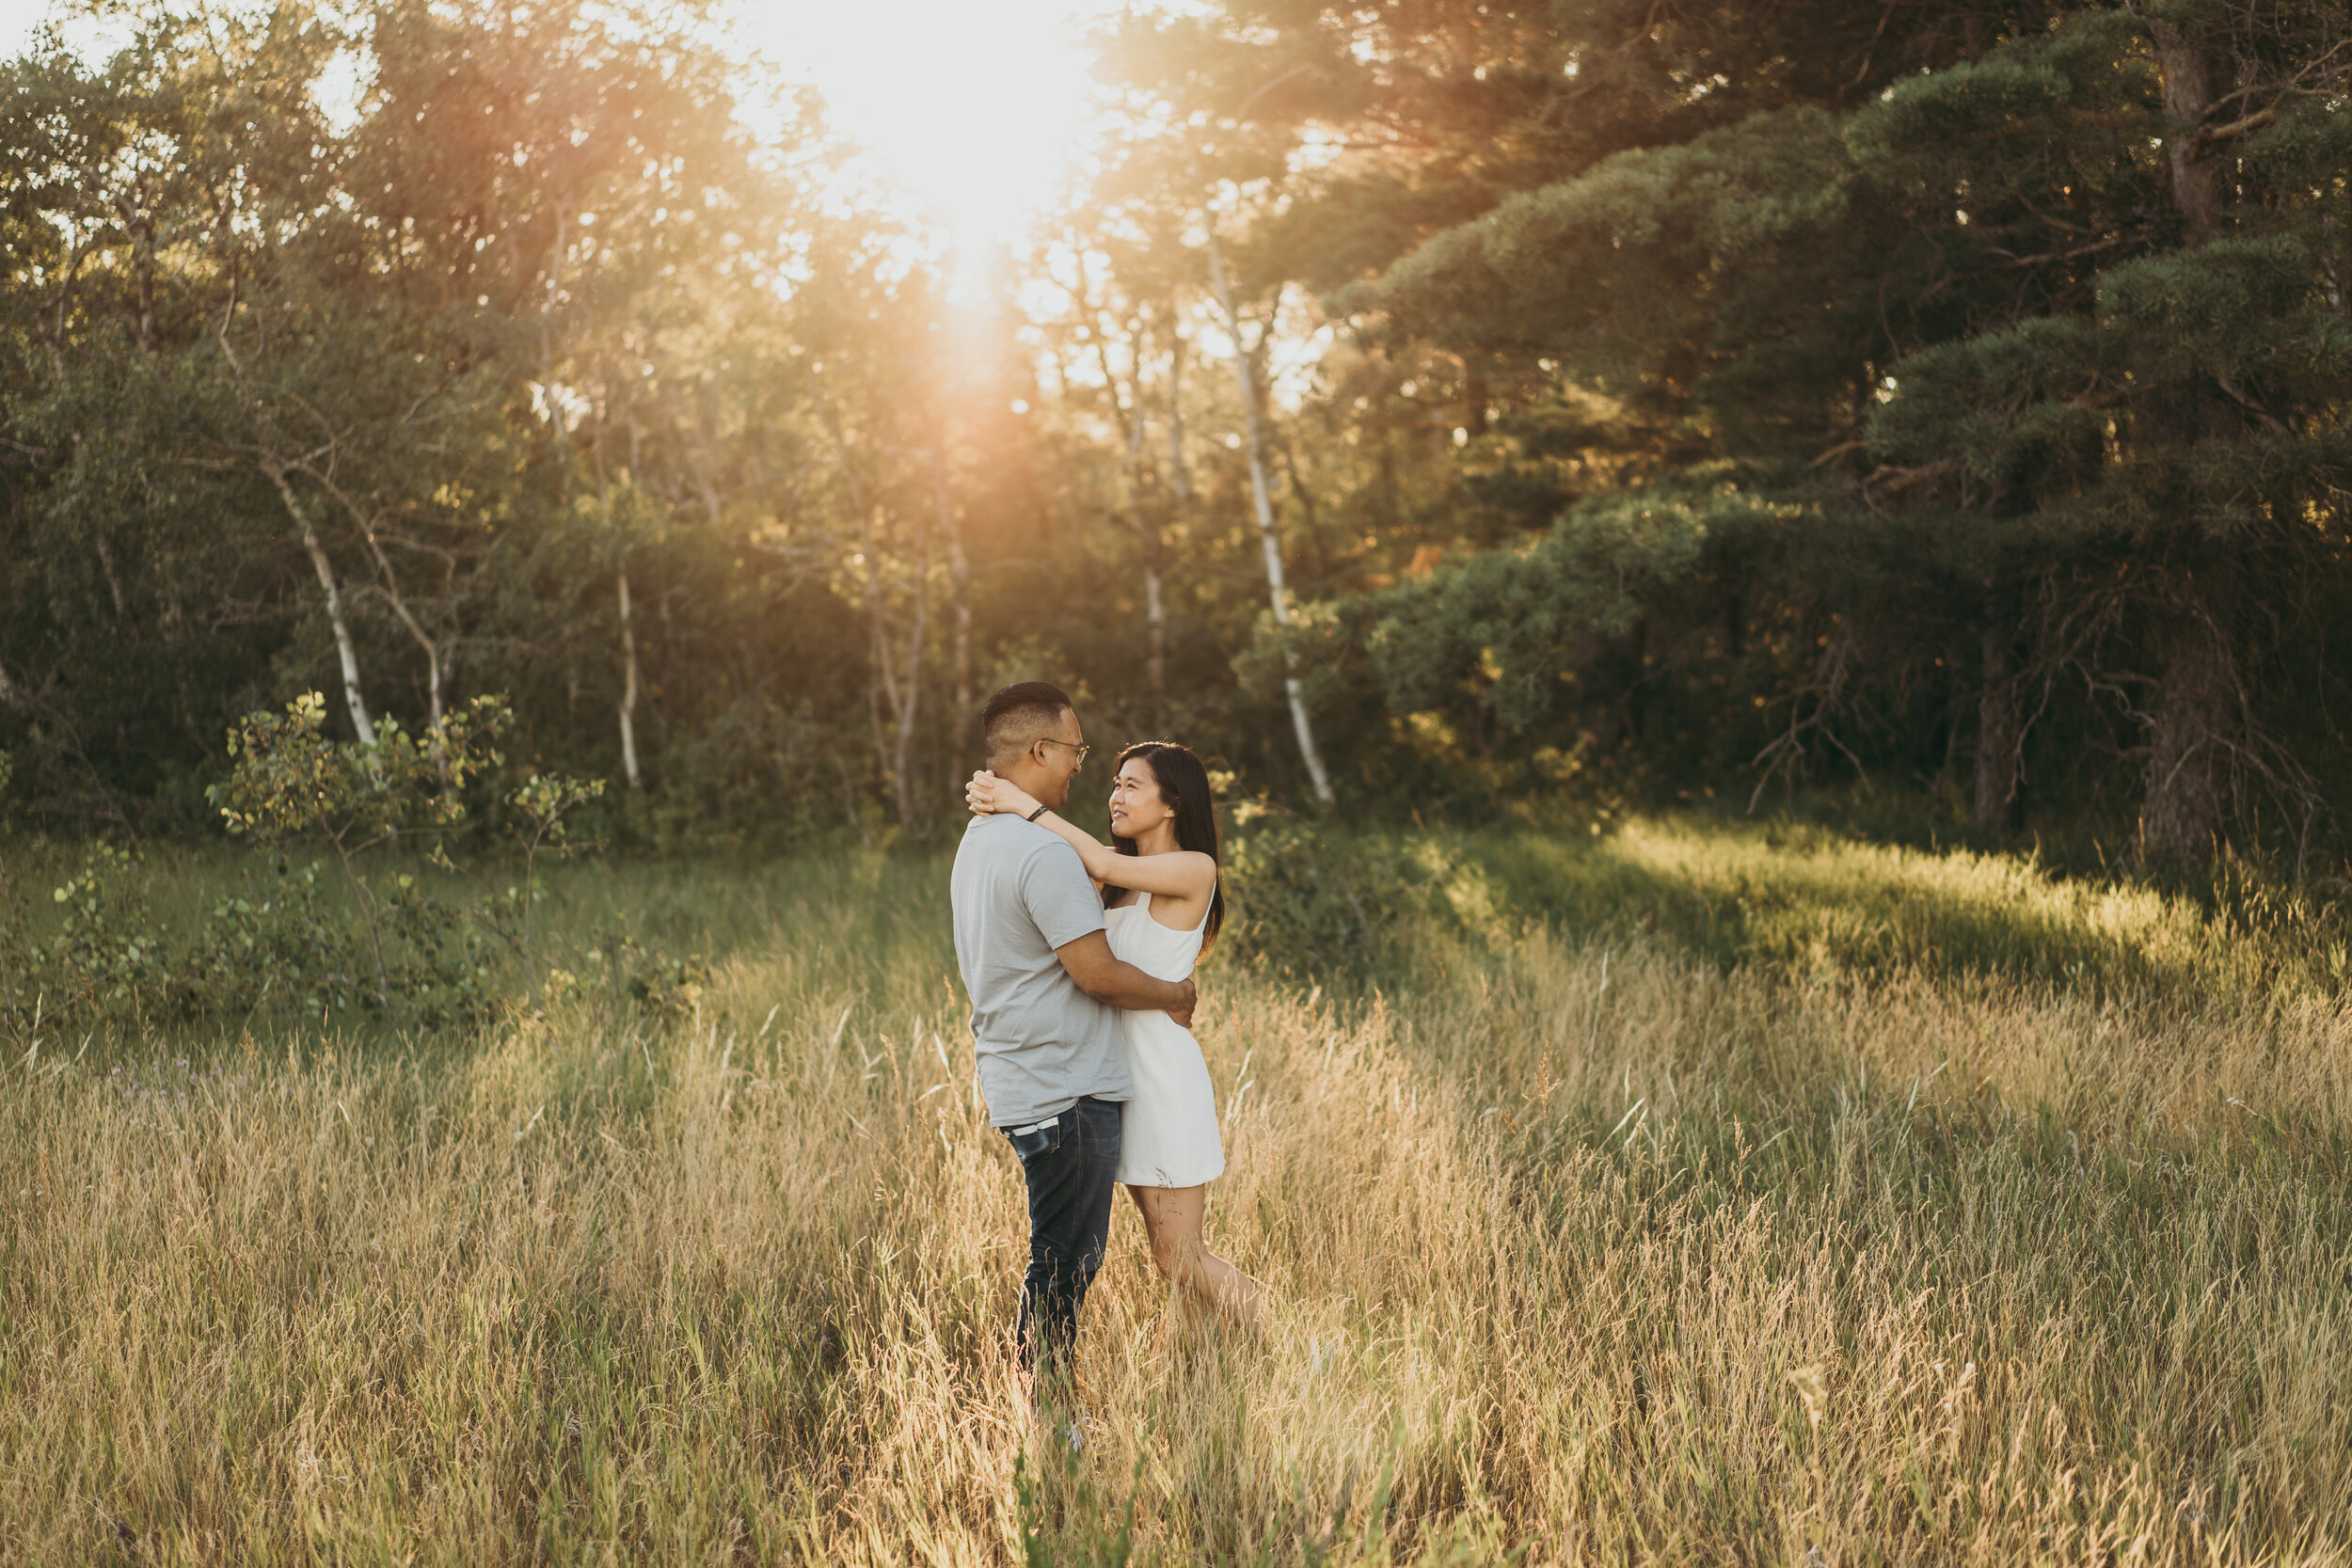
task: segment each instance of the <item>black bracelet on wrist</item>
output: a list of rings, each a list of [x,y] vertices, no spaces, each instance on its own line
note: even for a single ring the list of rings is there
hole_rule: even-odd
[[[1025,821],[1033,823],[1049,809],[1046,805],[1041,804],[1025,817]]]

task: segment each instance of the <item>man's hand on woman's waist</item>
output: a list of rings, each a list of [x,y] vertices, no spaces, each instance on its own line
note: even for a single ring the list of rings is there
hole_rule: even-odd
[[[1104,1003],[1129,1010],[1166,1011],[1179,1026],[1188,1027],[1197,1005],[1197,990],[1191,978],[1172,982],[1160,979],[1112,955],[1106,933],[1097,930],[1055,949],[1058,959],[1074,983],[1088,994]]]

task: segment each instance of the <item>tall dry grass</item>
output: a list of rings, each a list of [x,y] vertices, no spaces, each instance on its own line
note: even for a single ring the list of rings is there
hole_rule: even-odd
[[[2248,932],[2177,900],[2052,889],[2007,864],[1645,826],[1583,845],[1458,846],[1442,914],[1421,919],[1380,988],[1336,998],[1267,973],[1211,968],[1202,1021],[1232,1164],[1213,1200],[1213,1242],[1276,1291],[1265,1341],[1187,1352],[1126,1212],[1087,1313],[1080,1369],[1091,1439],[1077,1457],[1039,1437],[1004,1343],[1025,1234],[1018,1172],[976,1101],[931,865],[864,857],[755,874],[648,872],[651,903],[719,911],[706,939],[733,945],[699,1014],[667,1023],[585,1000],[456,1042],[318,1037],[46,1042],[0,1085],[0,1558],[27,1562],[696,1560],[1456,1562],[2326,1561],[2352,1559],[2351,1060],[2341,998]],[[1996,961],[2004,941],[2117,954],[2099,983]],[[598,872],[568,889],[576,922],[628,905],[629,874]]]

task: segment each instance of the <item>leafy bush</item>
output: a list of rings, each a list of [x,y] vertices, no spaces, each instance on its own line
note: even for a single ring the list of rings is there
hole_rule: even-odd
[[[504,760],[492,745],[511,722],[504,700],[485,696],[421,738],[386,721],[373,745],[334,741],[324,733],[325,701],[310,692],[278,711],[249,714],[230,733],[230,774],[211,795],[230,832],[268,851],[269,883],[217,902],[191,939],[176,942],[144,905],[135,853],[108,844],[92,845],[81,869],[53,891],[59,925],[48,940],[39,940],[0,864],[0,1025],[24,1037],[48,1019],[123,1024],[156,1019],[231,1018],[265,1007],[322,1017],[356,1009],[430,1027],[480,1019],[497,1003],[492,959],[501,945],[520,963],[531,1002],[540,1000],[545,974],[535,921],[540,858],[571,853],[564,817],[603,792],[603,782],[534,772],[500,799],[522,855],[519,879],[493,879],[471,871],[449,854],[449,834],[468,819],[465,787]],[[404,838],[430,838],[432,864],[483,883],[484,895],[469,904],[444,901],[412,873],[368,874],[363,858]],[[631,982],[660,1006],[697,986],[708,968],[658,958],[632,960]],[[327,897],[320,878],[327,867],[348,894],[347,909]],[[326,850],[326,860],[297,868],[291,854],[305,847]]]
[[[267,869],[274,885],[254,887],[248,871],[248,895],[218,899],[197,936],[182,978],[181,1011],[195,1016],[250,1014],[268,1005],[316,1018],[352,1007],[366,991],[361,980],[366,963],[356,930],[323,904],[318,865],[299,868],[278,859]]]
[[[503,699],[484,696],[419,740],[387,717],[373,743],[331,741],[324,733],[325,698],[311,691],[290,703],[282,715],[263,710],[249,714],[230,733],[230,775],[211,793],[230,832],[278,850],[309,844],[330,851],[365,927],[378,1005],[389,1007],[393,980],[385,952],[385,906],[356,867],[358,858],[395,840],[405,830],[438,834],[466,816],[461,790],[471,776],[504,760],[491,744],[512,721]],[[407,918],[412,928],[420,911],[410,909]]]
[[[41,985],[36,1002],[53,1016],[103,1011],[137,1015],[162,1006],[171,981],[166,962],[167,943],[149,915],[134,874],[136,859],[128,851],[103,843],[90,846],[82,871],[55,889],[52,897],[61,913],[61,926],[32,971]]]
[[[614,997],[668,1018],[689,1015],[702,1000],[714,974],[711,964],[699,953],[675,959],[659,948],[647,949],[628,936],[607,933],[589,956],[606,971]]]
[[[542,992],[540,968],[534,946],[534,909],[541,888],[536,878],[538,857],[547,853],[562,859],[581,847],[569,842],[564,817],[577,808],[604,795],[604,780],[580,780],[551,773],[534,773],[507,797],[507,803],[517,815],[513,830],[523,847],[522,880],[485,899],[472,911],[484,927],[511,948],[524,967],[530,999],[536,1005]],[[436,863],[450,871],[459,870],[441,846],[436,846]]]
[[[1258,959],[1282,971],[1331,979],[1359,978],[1388,959],[1409,924],[1448,911],[1442,889],[1452,860],[1433,846],[1409,846],[1393,840],[1337,833],[1311,821],[1246,801],[1234,814],[1236,825],[1223,845],[1228,916],[1219,942],[1234,957]]]

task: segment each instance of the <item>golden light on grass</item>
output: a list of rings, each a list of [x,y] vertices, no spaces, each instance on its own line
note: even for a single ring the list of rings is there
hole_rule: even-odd
[[[697,1012],[666,1022],[585,999],[460,1042],[110,1041],[12,1065],[0,1098],[4,1555],[20,1561],[1022,1560],[1025,1542],[1092,1561],[1132,1513],[1138,1561],[1393,1562],[1754,1560],[1802,1562],[2342,1561],[2352,1485],[2346,1031],[2338,996],[2294,961],[2292,927],[2233,934],[2183,902],[2058,889],[1994,863],[1642,825],[1565,848],[1532,834],[1452,846],[1456,917],[1417,928],[1376,997],[1213,967],[1202,1032],[1226,1113],[1231,1166],[1212,1207],[1214,1240],[1276,1292],[1266,1341],[1186,1354],[1126,1213],[1087,1318],[1081,1373],[1093,1438],[1075,1459],[1037,1439],[1002,1337],[1025,1243],[1018,1177],[973,1097],[929,863],[874,856],[773,873],[579,870],[564,890],[573,913],[704,906],[733,950]],[[2019,944],[2112,957],[2106,980],[2000,972],[1999,911]],[[1751,924],[1730,961],[1703,952],[1701,912]],[[1547,878],[1554,919],[1527,920]]]

